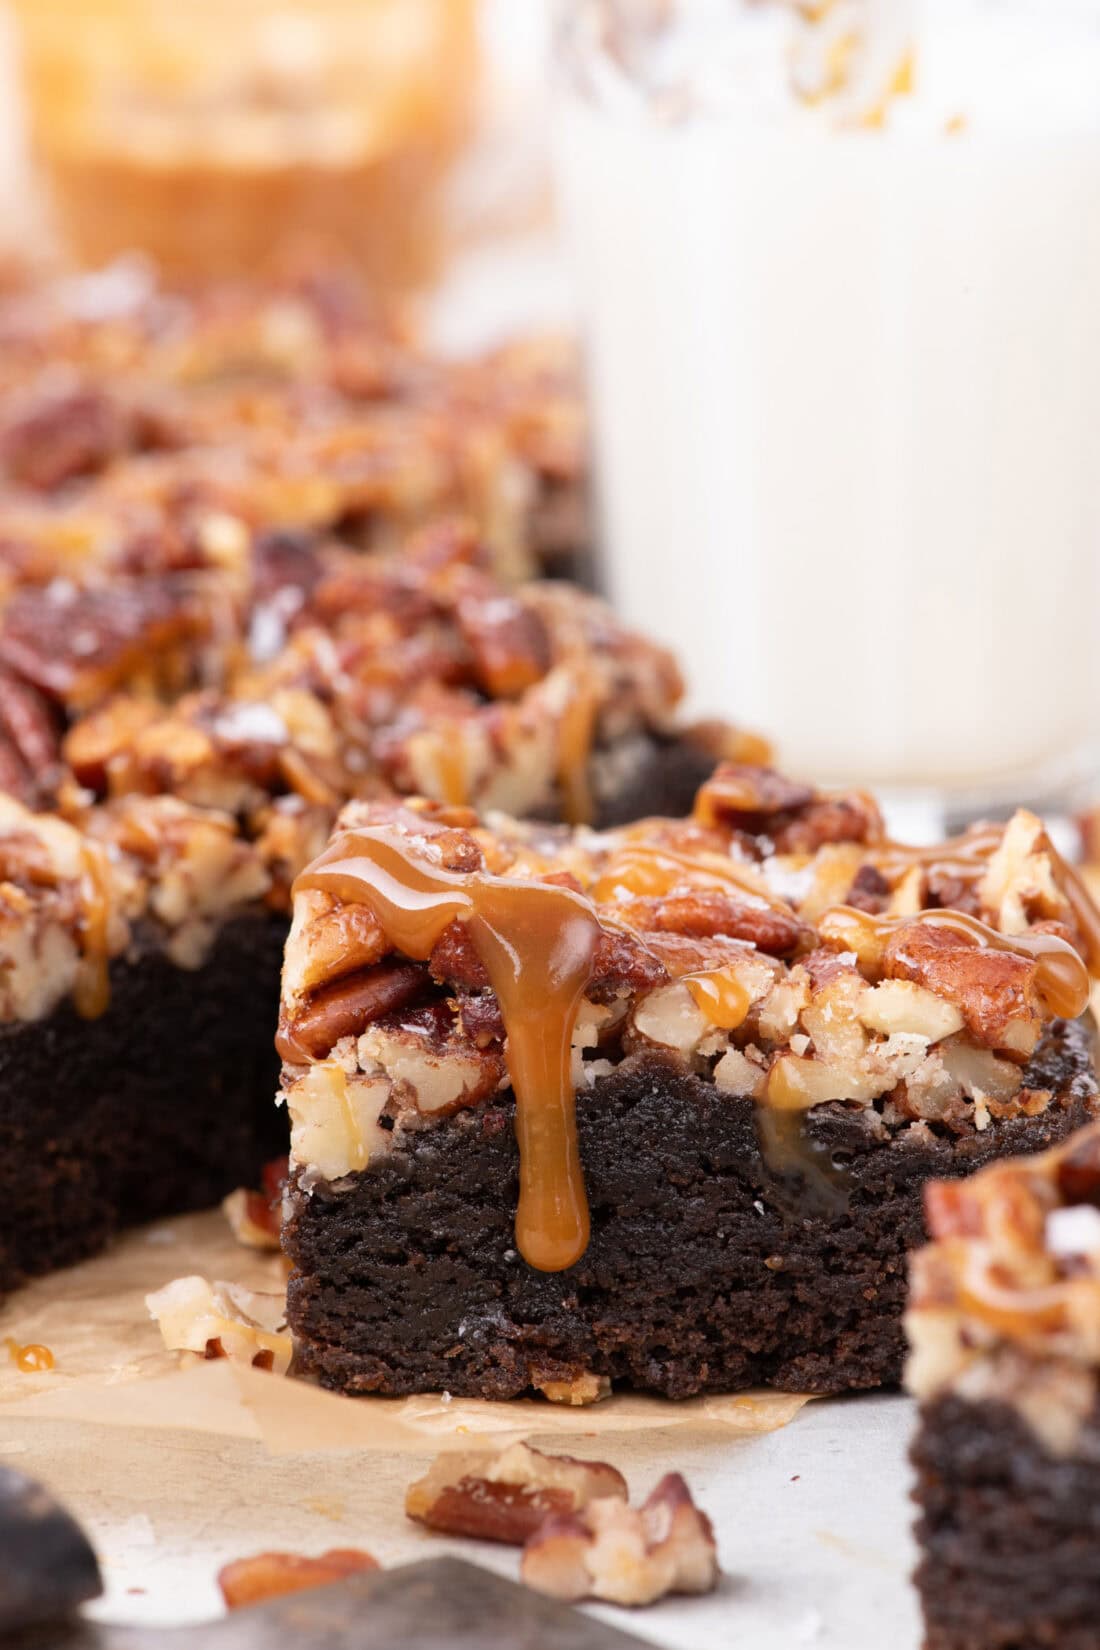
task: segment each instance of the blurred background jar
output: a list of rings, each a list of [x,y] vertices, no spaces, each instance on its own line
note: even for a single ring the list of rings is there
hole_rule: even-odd
[[[294,241],[355,260],[377,284],[391,289],[421,286],[436,274],[446,251],[445,188],[476,116],[479,66],[476,0],[13,0],[22,58],[22,82],[32,156],[44,175],[62,245],[79,262],[95,265],[136,246],[148,252],[171,277],[252,270]]]
[[[1100,507],[1100,4],[1085,0],[561,0],[558,13],[558,156],[586,330],[602,508],[605,583],[627,618],[655,629],[684,654],[700,709],[732,712],[774,735],[786,763],[828,782],[871,782],[913,797],[931,793],[960,815],[1018,797],[1065,803],[1097,772]]]

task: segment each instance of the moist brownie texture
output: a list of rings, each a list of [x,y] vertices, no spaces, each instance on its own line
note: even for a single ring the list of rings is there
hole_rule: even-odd
[[[964,1176],[993,1157],[1050,1146],[1097,1113],[1085,954],[1096,955],[1096,914],[1031,814],[922,851],[890,842],[868,797],[819,795],[768,770],[725,766],[700,792],[693,815],[600,832],[544,828],[425,803],[350,805],[325,852],[298,881],[284,972],[280,1046],[293,1137],[284,1244],[294,1264],[287,1305],[300,1366],[342,1390],[402,1393],[438,1389],[503,1398],[534,1389],[592,1397],[613,1381],[675,1396],[759,1384],[831,1393],[898,1380],[906,1254],[922,1237],[921,1187],[929,1177]]]
[[[727,1096],[668,1056],[636,1053],[578,1099],[580,1147],[592,1217],[592,1236],[584,1257],[565,1273],[536,1272],[517,1255],[513,1228],[519,1181],[511,1096],[417,1133],[350,1186],[292,1187],[285,1244],[297,1267],[288,1296],[300,1361],[327,1384],[351,1391],[413,1392],[428,1389],[501,1398],[591,1374],[674,1397],[760,1385],[828,1393],[895,1383],[901,1375],[906,1251],[923,1240],[921,1185],[930,1174],[966,1174],[1000,1150],[1041,1147],[1091,1115],[1091,1043],[1077,1026],[1057,1029],[1045,1054],[1047,1078],[1061,1083],[1059,1102],[1040,1119],[1018,1119],[954,1144],[942,1139],[881,1141],[863,1115],[832,1104],[815,1109],[807,1128],[809,1147],[836,1181],[837,1199],[809,1198],[797,1174],[777,1178],[762,1159],[751,1099]]]
[[[919,1428],[913,1449],[921,1558],[917,1572],[929,1650],[1080,1650],[1096,1644],[1100,1609],[1100,1126],[1092,1125],[1048,1153],[990,1167],[967,1183],[927,1187],[928,1220],[934,1241],[913,1256],[908,1329],[911,1348],[907,1382],[921,1400]]]

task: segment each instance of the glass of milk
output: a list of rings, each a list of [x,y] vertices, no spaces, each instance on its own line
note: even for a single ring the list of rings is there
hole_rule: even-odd
[[[558,16],[558,165],[587,333],[606,585],[626,616],[680,649],[700,712],[726,713],[773,735],[785,765],[827,783],[865,782],[912,797],[931,793],[958,814],[1019,801],[1066,803],[1100,768],[1100,0],[563,0]]]

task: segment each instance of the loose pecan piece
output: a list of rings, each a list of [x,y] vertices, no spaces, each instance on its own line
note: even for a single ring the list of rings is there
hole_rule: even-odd
[[[273,1598],[328,1585],[352,1575],[379,1569],[378,1561],[370,1554],[360,1549],[331,1549],[315,1558],[293,1553],[270,1551],[239,1559],[224,1566],[218,1573],[218,1584],[227,1607],[231,1610],[258,1604]]]
[[[639,1509],[618,1500],[597,1499],[579,1513],[550,1516],[528,1541],[521,1562],[522,1580],[543,1593],[573,1601],[589,1597],[624,1605],[646,1605],[669,1593],[703,1593],[713,1589],[720,1573],[711,1521],[695,1506],[683,1476],[673,1473],[665,1476]]]
[[[576,1513],[598,1497],[627,1501],[627,1486],[621,1474],[608,1464],[543,1453],[519,1442],[498,1451],[475,1451],[440,1454],[425,1475],[409,1486],[405,1502],[407,1516],[441,1533],[523,1545],[549,1515]]]

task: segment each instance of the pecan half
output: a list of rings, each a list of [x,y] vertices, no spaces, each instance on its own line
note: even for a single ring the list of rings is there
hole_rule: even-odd
[[[683,1476],[673,1472],[663,1479],[639,1509],[617,1500],[597,1500],[578,1513],[549,1517],[527,1542],[521,1562],[521,1579],[540,1591],[572,1602],[591,1597],[623,1605],[646,1605],[669,1593],[702,1593],[713,1589],[720,1573],[711,1521],[695,1506]]]
[[[980,946],[951,929],[912,921],[904,926],[888,939],[883,956],[883,971],[886,978],[908,979],[922,985],[958,1007],[972,1036],[985,1047],[1011,1049],[1014,1053],[1031,1053],[1043,1025],[1036,990],[1036,960]]]
[[[328,1053],[342,1037],[359,1034],[370,1023],[409,1004],[422,993],[427,983],[422,964],[386,962],[359,974],[338,980],[316,992],[301,1012],[289,1023],[280,1027],[277,1048],[282,1057],[293,1063],[307,1057],[320,1057]]]
[[[441,1533],[522,1545],[550,1514],[574,1513],[600,1497],[627,1500],[627,1486],[621,1474],[608,1464],[543,1453],[519,1442],[498,1451],[476,1451],[440,1454],[426,1475],[409,1486],[405,1502],[407,1516]]]
[[[774,956],[787,956],[794,952],[809,932],[792,911],[749,894],[738,895],[714,889],[700,888],[671,893],[661,898],[640,898],[618,904],[615,909],[617,917],[631,928],[675,933],[701,938],[721,935],[753,944],[759,950]]]
[[[106,696],[133,674],[165,665],[165,654],[204,633],[205,620],[185,584],[170,575],[114,582],[107,588],[81,588],[58,581],[49,586],[18,591],[8,605],[0,635],[0,659],[25,680],[74,709],[82,709]]]
[[[218,1571],[217,1581],[227,1608],[233,1610],[258,1604],[273,1598],[328,1585],[355,1574],[377,1570],[380,1566],[372,1555],[362,1549],[331,1549],[318,1556],[312,1557],[286,1552],[270,1551],[235,1560]]]
[[[41,693],[0,665],[0,788],[31,807],[42,806],[50,797],[58,777],[59,741],[52,714]]]

